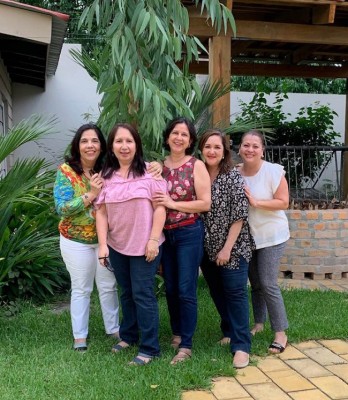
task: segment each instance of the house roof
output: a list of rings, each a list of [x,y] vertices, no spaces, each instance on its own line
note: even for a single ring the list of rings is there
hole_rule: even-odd
[[[231,38],[231,75],[289,76],[310,77],[348,77],[348,1],[343,2],[327,0],[225,0],[224,2],[231,10],[236,22],[236,34],[228,32]],[[181,0],[188,7],[190,18],[190,33],[199,37],[208,48],[208,40],[217,34],[205,16],[201,16],[190,0]],[[191,65],[191,71],[198,73],[208,73],[208,55],[202,54],[200,63]]]
[[[25,4],[10,0],[0,0],[0,56],[3,60],[12,82],[24,83],[41,87],[45,87],[46,76],[53,75],[56,71],[69,17],[68,15]]]

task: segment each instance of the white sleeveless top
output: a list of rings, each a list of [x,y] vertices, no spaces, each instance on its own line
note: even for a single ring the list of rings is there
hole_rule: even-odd
[[[276,245],[284,242],[288,240],[290,236],[288,220],[284,210],[271,211],[255,208],[249,206],[249,225],[256,244],[256,249],[259,249]],[[284,168],[280,165],[263,161],[261,168],[255,176],[243,176],[247,186],[250,190],[253,197],[257,200],[264,200],[273,199],[273,196],[279,186],[281,179],[285,174]]]

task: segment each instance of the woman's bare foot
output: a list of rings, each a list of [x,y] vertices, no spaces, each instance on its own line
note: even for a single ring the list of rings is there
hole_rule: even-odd
[[[229,337],[224,336],[223,338],[218,341],[218,345],[219,344],[222,346],[230,344],[231,340]]]
[[[263,331],[264,329],[264,324],[262,323],[255,323],[254,327],[252,328],[250,332],[252,336],[255,336],[255,334]]]
[[[175,335],[173,335],[172,338],[171,343],[171,347],[174,347],[172,348],[177,349],[179,346],[181,342],[181,336]]]

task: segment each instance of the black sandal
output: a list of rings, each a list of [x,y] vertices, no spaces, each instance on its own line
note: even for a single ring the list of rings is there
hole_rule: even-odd
[[[275,341],[274,341],[270,344],[269,349],[270,350],[274,349],[277,350],[276,352],[270,351],[271,354],[278,354],[283,353],[287,345],[287,344],[284,346],[279,343]]]

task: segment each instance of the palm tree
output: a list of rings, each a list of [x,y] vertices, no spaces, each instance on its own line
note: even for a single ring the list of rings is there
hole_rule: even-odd
[[[0,297],[9,298],[25,295],[30,295],[43,298],[49,293],[53,293],[53,288],[64,285],[65,281],[64,274],[61,265],[57,237],[56,218],[54,217],[51,189],[54,178],[54,171],[46,170],[47,166],[44,160],[36,158],[17,160],[6,176],[0,179]],[[4,161],[7,157],[23,144],[40,139],[53,131],[55,120],[51,119],[47,121],[38,116],[33,116],[27,120],[19,123],[6,136],[0,137],[0,162]]]

